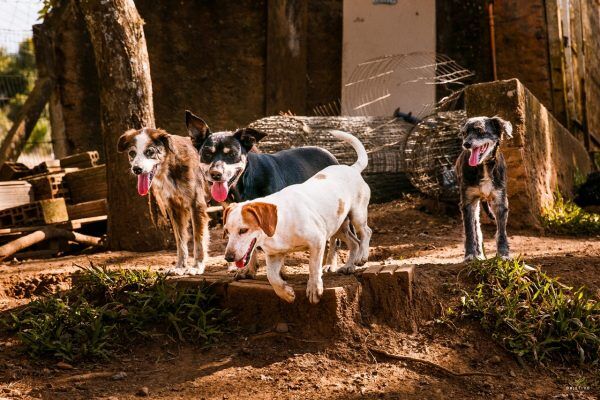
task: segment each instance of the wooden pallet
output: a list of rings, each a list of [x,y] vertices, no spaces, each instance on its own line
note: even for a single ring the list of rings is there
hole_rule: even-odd
[[[7,181],[3,182],[0,182],[0,210],[2,210],[26,204],[31,202],[34,200],[32,187],[29,183],[22,181]]]
[[[51,224],[68,221],[68,216],[65,199],[59,198],[57,199],[43,200],[30,203],[0,211],[0,227],[5,228],[13,227]]]
[[[71,198],[71,202],[75,204],[108,198],[107,197],[106,165],[101,165],[95,167],[83,169],[66,174],[64,178],[64,182],[70,193]]]
[[[33,178],[27,178],[27,182],[31,184],[33,191],[35,200],[41,200],[61,198],[69,199],[69,192],[63,183],[63,179],[66,174],[62,172],[58,173],[47,174]]]
[[[57,228],[69,230],[77,230],[82,228],[83,226],[95,223],[107,221],[107,215],[92,217],[66,221],[58,223],[52,224],[51,225]],[[0,236],[19,236],[23,233],[33,232],[42,229],[47,225],[39,225],[37,226],[23,226],[7,228],[0,228]]]

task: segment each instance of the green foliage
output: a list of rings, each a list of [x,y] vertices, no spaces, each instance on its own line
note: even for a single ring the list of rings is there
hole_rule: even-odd
[[[582,288],[575,290],[564,285],[540,271],[528,271],[521,260],[505,261],[499,259],[492,259],[470,264],[467,272],[479,282],[473,290],[465,291],[462,300],[462,314],[478,319],[484,328],[492,332],[493,337],[501,342],[506,349],[521,357],[533,359],[538,362],[548,359],[559,359],[563,361],[577,360],[581,363],[597,363],[600,358],[600,304]]]
[[[570,200],[566,199],[558,192],[555,196],[555,201],[553,207],[548,209],[544,210],[541,221],[543,226],[548,233],[560,235],[600,235],[600,215],[586,212]]]
[[[3,87],[13,89],[8,93],[0,93],[4,96],[11,96],[7,103],[0,105],[0,139],[6,134],[16,119],[20,109],[25,102],[29,93],[33,88],[37,74],[33,42],[31,38],[23,40],[19,45],[19,51],[15,54],[8,54],[4,49],[0,48],[0,79],[10,80],[11,84]],[[39,143],[51,141],[49,122],[47,116],[43,115],[38,121],[24,150],[25,154],[31,152]]]
[[[216,307],[208,286],[192,289],[177,289],[165,279],[164,275],[149,271],[131,270],[111,270],[90,265],[76,276],[74,289],[68,292],[35,300],[3,320],[9,331],[17,334],[28,354],[34,357],[51,357],[71,361],[86,359],[105,359],[135,338],[167,335],[177,340],[209,345],[223,333],[223,327],[227,320],[227,312]]]

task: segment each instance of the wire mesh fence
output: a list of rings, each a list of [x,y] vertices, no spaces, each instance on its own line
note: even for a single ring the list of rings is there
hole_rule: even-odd
[[[4,139],[18,115],[20,110],[33,86],[37,76],[34,50],[32,40],[32,25],[39,22],[39,12],[43,5],[43,0],[0,0],[0,140]],[[50,127],[47,110],[45,111],[38,121],[18,161],[31,167],[53,157]]]

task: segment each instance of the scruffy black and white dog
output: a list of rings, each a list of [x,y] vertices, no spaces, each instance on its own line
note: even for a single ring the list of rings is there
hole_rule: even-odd
[[[460,204],[463,220],[465,236],[465,261],[484,258],[483,247],[483,241],[479,217],[481,201],[486,212],[495,219],[497,227],[496,235],[497,255],[505,259],[509,259],[509,247],[506,230],[509,209],[508,208],[506,177],[506,163],[499,149],[500,143],[504,135],[512,139],[512,124],[498,117],[475,117],[467,120],[461,131],[463,138],[463,150],[456,163],[456,172],[458,180],[460,195]]]

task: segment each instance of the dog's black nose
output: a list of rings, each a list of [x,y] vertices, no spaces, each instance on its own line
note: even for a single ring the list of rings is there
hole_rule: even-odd
[[[228,262],[234,262],[235,260],[235,258],[233,254],[230,254],[226,253],[225,256],[225,260]]]
[[[142,169],[141,167],[135,166],[132,169],[133,173],[137,175],[141,174],[143,170]]]
[[[217,181],[221,180],[222,176],[222,173],[215,171],[211,172],[210,171],[210,175],[213,180]]]
[[[472,146],[473,145],[469,142],[465,142],[464,141],[463,146],[466,149],[470,149]]]

